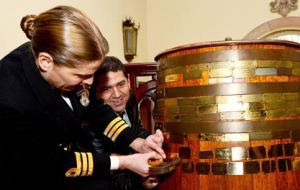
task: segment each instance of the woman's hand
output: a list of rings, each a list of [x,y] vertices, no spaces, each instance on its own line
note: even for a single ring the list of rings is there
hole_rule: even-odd
[[[146,153],[137,153],[125,156],[119,156],[119,169],[128,169],[142,176],[143,177],[147,177],[149,174],[149,168],[148,161],[151,159],[159,159],[161,156],[155,152],[153,151]]]

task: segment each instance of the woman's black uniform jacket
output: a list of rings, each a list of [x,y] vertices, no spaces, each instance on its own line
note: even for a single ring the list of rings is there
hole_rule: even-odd
[[[103,105],[100,101],[92,103],[87,110],[83,110],[74,92],[69,97],[72,103],[73,111],[61,97],[59,92],[51,88],[49,84],[42,78],[34,60],[30,47],[30,43],[25,43],[4,57],[0,62],[0,149],[1,153],[0,166],[0,171],[2,174],[0,178],[1,186],[10,189],[67,189],[66,186],[73,183],[72,189],[76,189],[76,183],[83,183],[87,180],[93,178],[99,178],[97,185],[104,189],[109,188],[109,184],[106,179],[110,173],[110,160],[108,154],[101,154],[93,152],[67,151],[69,145],[79,144],[88,150],[90,141],[89,136],[82,130],[81,123],[83,117],[92,123],[93,126],[99,126],[98,130],[110,139],[117,145],[127,146],[138,136],[135,130],[130,127],[107,106]],[[97,188],[90,185],[85,188],[91,190]]]

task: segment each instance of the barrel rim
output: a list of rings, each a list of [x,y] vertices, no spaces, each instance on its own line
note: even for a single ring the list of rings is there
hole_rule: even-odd
[[[234,40],[230,41],[216,41],[204,42],[188,44],[174,47],[166,50],[158,54],[154,59],[156,62],[162,57],[165,55],[176,52],[189,49],[193,49],[200,48],[218,46],[228,46],[239,45],[258,44],[268,44],[279,45],[283,45],[300,48],[300,43],[295,42],[286,40]]]

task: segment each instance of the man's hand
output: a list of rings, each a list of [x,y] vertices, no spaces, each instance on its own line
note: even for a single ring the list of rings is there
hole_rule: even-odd
[[[151,135],[150,135],[145,139],[138,138],[133,141],[130,145],[131,148],[140,153],[144,153],[154,151],[158,153],[162,158],[166,158],[165,152],[164,152],[162,148],[163,141],[164,139],[163,134],[158,128],[155,133]]]
[[[152,189],[154,188],[158,185],[159,181],[158,183],[158,178],[153,176],[148,176],[150,177],[143,178],[143,186],[147,189]]]

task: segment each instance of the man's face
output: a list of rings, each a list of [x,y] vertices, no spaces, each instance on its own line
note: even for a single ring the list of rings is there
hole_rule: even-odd
[[[102,77],[97,78],[98,82],[97,92],[97,96],[98,98],[102,98],[106,104],[110,105],[113,109],[113,110],[117,112],[121,112],[125,110],[127,102],[128,102],[130,95],[130,84],[128,80],[125,76],[123,72],[121,71],[114,72],[110,71],[105,75],[100,76]]]

